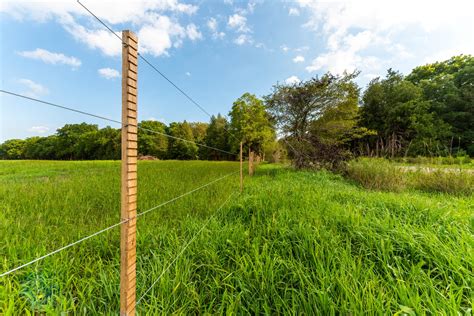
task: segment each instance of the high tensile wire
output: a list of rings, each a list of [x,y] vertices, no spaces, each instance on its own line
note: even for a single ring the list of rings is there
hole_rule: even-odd
[[[126,125],[123,125],[120,121],[109,118],[91,113],[80,110],[70,107],[57,104],[24,95],[1,89],[0,88],[0,92],[10,95],[29,100],[37,102],[41,104],[47,105],[85,115],[121,125],[121,127],[126,127]],[[231,155],[237,156],[238,154],[204,144],[196,142],[182,138],[174,136],[161,132],[151,129],[137,126],[140,130],[146,131],[166,137],[194,144],[198,146],[206,148],[225,153]]]
[[[90,235],[84,237],[76,241],[64,246],[44,255],[34,259],[26,263],[7,271],[0,274],[0,278],[8,275],[14,272],[44,259],[71,247],[89,239],[95,236],[99,235],[108,231],[116,227],[129,221],[144,215],[152,211],[162,207],[184,197],[202,189],[226,178],[240,171],[234,171],[194,189],[169,200],[151,208],[139,213],[134,217],[123,220],[117,223],[96,232]]]
[[[184,246],[181,250],[167,266],[158,277],[152,284],[140,297],[137,301],[136,305],[138,305],[142,300],[157,283],[171,267],[177,260],[185,251],[188,247],[191,243],[192,244],[197,237],[202,231],[210,222],[224,206],[236,193],[235,192],[230,194],[230,195],[208,219],[203,225]]]
[[[186,98],[192,103],[196,106],[204,113],[211,118],[212,116],[209,112],[188,94],[170,79],[152,63],[139,52],[137,52],[139,58],[140,58],[149,66],[154,70],[163,78],[182,94]],[[76,2],[80,5],[111,33],[121,41],[122,45],[127,45],[117,33],[112,30],[109,26],[90,10],[82,3],[78,0]],[[236,140],[239,141],[236,136],[231,133],[226,127],[222,128],[231,136]]]

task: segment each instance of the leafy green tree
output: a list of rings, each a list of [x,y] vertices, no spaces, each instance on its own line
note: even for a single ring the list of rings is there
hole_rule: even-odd
[[[355,124],[354,120],[357,113],[357,102],[359,90],[353,80],[358,73],[345,74],[339,77],[328,73],[319,78],[317,77],[294,84],[278,84],[273,87],[273,92],[265,98],[267,108],[272,115],[283,135],[282,139],[287,145],[288,152],[295,166],[299,168],[322,165],[328,163],[325,167],[332,167],[335,161],[348,157],[347,153],[340,145],[346,141],[347,136],[352,130]]]
[[[18,139],[12,139],[4,142],[0,147],[0,157],[3,159],[20,159],[24,158],[24,151],[26,142],[24,140]]]
[[[96,144],[97,142],[97,159],[120,160],[121,158],[121,129],[116,129],[108,126],[101,129],[97,132]]]
[[[370,82],[362,98],[362,106],[360,112],[360,125],[377,132],[377,137],[372,137],[370,141],[371,147],[393,156],[398,153],[426,154],[442,150],[443,142],[446,138],[449,127],[432,112],[430,102],[424,100],[422,89],[404,78],[400,73],[389,69],[385,79],[376,78]]]
[[[339,84],[339,88],[343,93],[344,97],[337,101],[335,106],[327,107],[324,111],[321,116],[312,122],[309,130],[311,134],[316,135],[324,142],[339,145],[349,145],[355,140],[374,133],[366,128],[358,126],[359,105],[358,107],[360,89],[355,82],[350,81],[346,82],[342,82]]]
[[[207,131],[209,125],[208,123],[200,122],[191,122],[189,124],[192,130],[194,141],[199,144],[204,144]],[[201,159],[206,159],[207,152],[207,148],[206,148],[202,146],[198,146],[198,158]]]
[[[205,138],[207,129],[208,129],[209,125],[208,123],[200,122],[191,122],[189,124],[191,128],[192,132],[195,142],[199,143],[203,143]]]
[[[193,160],[198,158],[198,146],[194,142],[194,138],[191,127],[186,121],[181,123],[175,122],[171,123],[169,127],[169,134],[175,138],[170,138],[168,142],[168,149],[169,157],[172,159],[189,160]]]
[[[84,123],[78,124],[67,124],[61,128],[57,130],[57,157],[60,159],[87,159],[87,150],[88,144],[84,143],[85,133],[98,132],[98,126],[96,125]],[[81,136],[83,141],[81,143]],[[90,136],[85,137],[89,138]]]
[[[342,100],[346,100],[346,95],[341,86],[349,83],[358,74],[346,74],[340,78],[329,73],[324,75],[320,78],[316,77],[309,80],[289,85],[285,84],[277,84],[273,86],[273,90],[271,94],[265,97],[266,104],[268,109],[284,134],[299,139],[303,139],[308,132],[312,123],[321,117],[329,108],[334,108],[340,104]]]
[[[231,150],[229,142],[229,133],[227,132],[229,129],[229,124],[226,118],[218,114],[217,117],[212,115],[205,137],[204,142],[207,146],[217,148],[225,151],[229,151]],[[221,151],[214,150],[209,148],[202,147],[202,154],[201,158],[211,160],[230,160],[234,157]]]
[[[164,123],[157,121],[141,121],[138,125],[138,150],[139,154],[144,155],[150,155],[156,157],[160,159],[166,159],[168,155],[168,146],[167,127]],[[157,132],[162,134],[155,133]]]
[[[430,111],[450,126],[450,134],[451,142],[457,149],[466,150],[470,155],[474,155],[474,57],[470,55],[461,55],[452,57],[448,60],[425,65],[417,67],[408,75],[406,79],[422,89],[425,100],[430,101]]]
[[[92,131],[82,134],[76,146],[76,159],[84,159],[107,160],[117,160],[121,158],[121,133],[120,129],[115,129],[108,126],[104,128],[96,131]]]
[[[45,160],[58,159],[57,154],[57,150],[58,144],[56,135],[51,135],[46,137],[33,137],[26,139],[25,149],[24,154],[26,159],[38,159]]]
[[[230,127],[230,132],[235,136],[230,139],[233,152],[239,152],[240,142],[241,140],[244,145],[244,150],[246,153],[249,149],[259,154],[263,154],[264,145],[269,142],[272,142],[275,138],[275,130],[262,100],[258,99],[255,95],[249,93],[245,93],[233,103],[233,107],[229,114],[231,118]]]

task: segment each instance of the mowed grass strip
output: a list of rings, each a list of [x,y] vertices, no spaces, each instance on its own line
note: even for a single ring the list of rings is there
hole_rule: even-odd
[[[183,254],[145,297],[138,307],[140,314],[180,313],[187,314],[223,313],[250,314],[264,313],[319,314],[431,313],[444,314],[468,313],[472,306],[474,225],[472,196],[456,196],[438,193],[410,192],[399,193],[368,191],[337,176],[324,172],[297,172],[277,166],[262,165],[254,177],[246,180],[244,193],[233,200],[216,215]],[[46,260],[0,281],[0,313],[35,311],[97,314],[118,313],[119,256],[118,229]],[[227,197],[238,188],[238,175],[214,188],[183,199],[182,203],[149,213],[138,221],[137,295],[141,296]],[[21,220],[22,213],[33,218],[39,205],[48,201],[64,206],[63,196],[54,195],[54,189],[43,201],[35,191],[42,190],[36,183],[43,175],[35,167],[29,172],[19,164],[6,165],[19,175],[1,183],[1,203],[9,209],[2,217],[2,264],[6,270],[14,260],[21,261],[45,248],[61,241],[61,234],[32,222],[19,225],[17,229],[8,228],[10,235],[3,234],[3,228]],[[236,169],[236,163],[184,162],[147,162],[140,165],[140,208],[145,209],[154,205],[156,196],[161,194],[159,200],[172,197],[183,191],[185,186],[195,187],[220,174]],[[99,204],[101,193],[108,194],[111,198],[89,212],[94,219],[71,220],[70,230],[63,230],[65,242],[89,229],[112,223],[118,219],[119,167],[110,162],[91,163],[81,170],[73,163],[51,163],[51,179],[75,177],[88,181],[96,177],[99,183],[110,174],[109,185],[95,185],[95,192],[89,192],[81,183],[75,193],[81,201],[91,197]],[[30,192],[37,199],[5,199],[6,192]],[[70,205],[63,217],[78,217],[79,213]],[[188,174],[194,164],[201,164],[200,173]],[[18,184],[17,190],[9,191],[8,181]],[[52,236],[45,236],[41,230],[48,231]],[[72,188],[74,181],[63,186]]]

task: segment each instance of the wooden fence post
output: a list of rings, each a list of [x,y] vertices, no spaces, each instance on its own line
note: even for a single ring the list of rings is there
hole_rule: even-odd
[[[252,176],[254,172],[254,154],[249,147],[249,167],[248,165],[249,171],[249,176]]]
[[[137,203],[137,68],[138,64],[137,59],[137,52],[138,40],[135,34],[127,30],[122,32],[122,39],[123,43],[122,52],[122,119],[121,142],[121,216],[122,220],[129,220],[121,225],[121,242],[120,246],[121,250],[120,275],[120,315],[134,315],[136,302],[136,225]]]
[[[240,191],[242,194],[243,190],[243,169],[242,152],[242,142],[240,142]]]

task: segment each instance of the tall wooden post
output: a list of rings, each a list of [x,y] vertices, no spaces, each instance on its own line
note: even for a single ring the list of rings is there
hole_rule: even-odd
[[[138,64],[137,59],[137,48],[138,40],[135,34],[127,30],[122,32],[122,39],[123,43],[122,52],[122,122],[121,145],[121,216],[122,220],[129,220],[121,225],[121,241],[120,306],[120,315],[134,315],[136,302],[136,225],[137,203],[137,68]]]
[[[241,141],[240,143],[240,191],[242,194],[243,190],[243,159],[242,154],[243,146]]]

